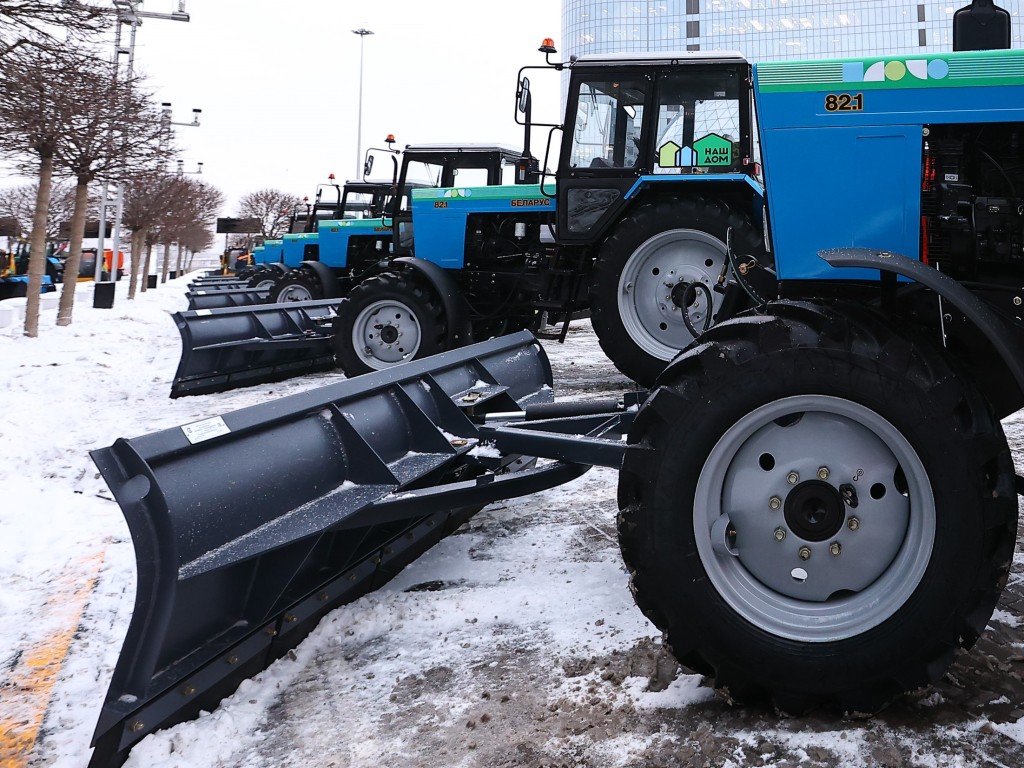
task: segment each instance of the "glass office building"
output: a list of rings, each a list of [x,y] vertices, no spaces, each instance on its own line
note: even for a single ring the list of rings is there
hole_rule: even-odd
[[[952,50],[952,19],[954,11],[969,4],[969,0],[946,2],[937,0],[710,0],[563,0],[563,56],[654,51],[740,51],[749,61],[852,57],[861,55],[931,53]],[[1012,13],[1013,47],[1021,47],[1024,22],[1018,0],[997,0],[997,5]]]

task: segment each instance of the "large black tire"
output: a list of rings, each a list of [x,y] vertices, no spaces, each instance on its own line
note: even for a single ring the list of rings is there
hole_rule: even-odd
[[[285,270],[270,266],[260,265],[254,269],[248,280],[248,287],[255,289],[263,289],[270,290],[281,277],[285,274]]]
[[[913,339],[862,309],[782,303],[770,306],[767,316],[743,317],[717,325],[669,367],[636,418],[619,481],[619,537],[637,604],[660,629],[681,664],[705,675],[732,700],[771,699],[783,710],[797,712],[816,707],[852,712],[875,712],[898,694],[933,683],[951,663],[958,647],[970,647],[985,627],[1007,578],[1015,541],[1017,506],[1011,455],[998,421],[971,382],[957,373],[927,340]]]
[[[443,352],[445,347],[446,329],[443,307],[433,291],[404,274],[384,273],[367,280],[354,288],[340,306],[333,324],[333,343],[337,365],[350,377]]]
[[[734,253],[762,258],[765,252],[764,235],[748,216],[716,200],[696,197],[645,203],[621,221],[602,245],[592,273],[589,297],[592,323],[603,351],[621,372],[644,386],[650,386],[670,359],[693,340],[678,304],[686,284],[700,281],[711,293],[700,292],[688,310],[692,324],[699,330],[710,320],[706,296],[712,295],[711,318],[720,309],[723,295],[712,290],[725,265],[727,232],[731,226]]]
[[[299,267],[290,271],[275,281],[268,294],[268,303],[280,303],[317,300],[324,298],[325,294],[323,286],[317,274],[312,270]]]

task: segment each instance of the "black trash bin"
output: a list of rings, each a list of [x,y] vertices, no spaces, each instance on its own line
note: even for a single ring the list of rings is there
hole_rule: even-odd
[[[169,274],[169,279],[176,279],[177,277],[177,272],[176,270],[172,270]]]
[[[147,289],[153,289],[157,288],[158,280],[158,275],[152,274],[154,275],[148,275],[147,284]]]
[[[96,308],[112,308],[114,301],[116,286],[116,282],[99,282],[95,284],[93,307]]]

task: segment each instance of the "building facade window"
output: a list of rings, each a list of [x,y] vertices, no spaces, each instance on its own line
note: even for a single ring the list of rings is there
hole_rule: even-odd
[[[884,54],[909,54],[946,52],[952,49],[952,14],[968,0],[832,0],[828,3],[810,0],[563,0],[563,52],[565,56],[613,53],[633,53],[655,51],[704,50],[738,51],[752,61],[849,57]],[[1013,47],[1024,47],[1024,4],[996,2],[1012,14]]]

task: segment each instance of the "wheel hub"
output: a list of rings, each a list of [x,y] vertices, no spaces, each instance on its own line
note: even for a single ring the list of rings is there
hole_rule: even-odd
[[[721,436],[701,471],[694,497],[694,524],[701,561],[717,591],[732,607],[754,624],[780,636],[818,641],[853,635],[883,621],[902,605],[922,578],[930,556],[935,527],[935,509],[929,479],[919,457],[899,430],[877,413],[852,401],[821,395],[799,395],[770,402],[741,418]]]
[[[683,313],[688,313],[691,324],[699,328],[705,326],[708,316],[714,314],[721,300],[718,296],[697,290],[693,285],[699,282],[711,290],[725,262],[725,245],[707,233],[694,230],[678,229],[660,233],[641,245],[628,260],[620,276],[618,303],[619,316],[630,338],[646,353],[658,359],[669,360],[693,339],[683,318]]]
[[[692,307],[696,304],[700,295],[692,282],[678,282],[671,290],[670,296],[672,304],[677,308],[681,309],[687,309]]]
[[[797,485],[785,500],[785,520],[791,531],[799,537],[809,542],[820,542],[832,538],[842,529],[845,519],[845,510],[843,501],[837,489],[826,482],[815,480],[809,480]]]
[[[352,339],[354,347],[365,364],[376,371],[415,357],[421,342],[421,329],[419,321],[412,309],[404,303],[395,299],[386,299],[372,303],[360,312],[352,328]]]

